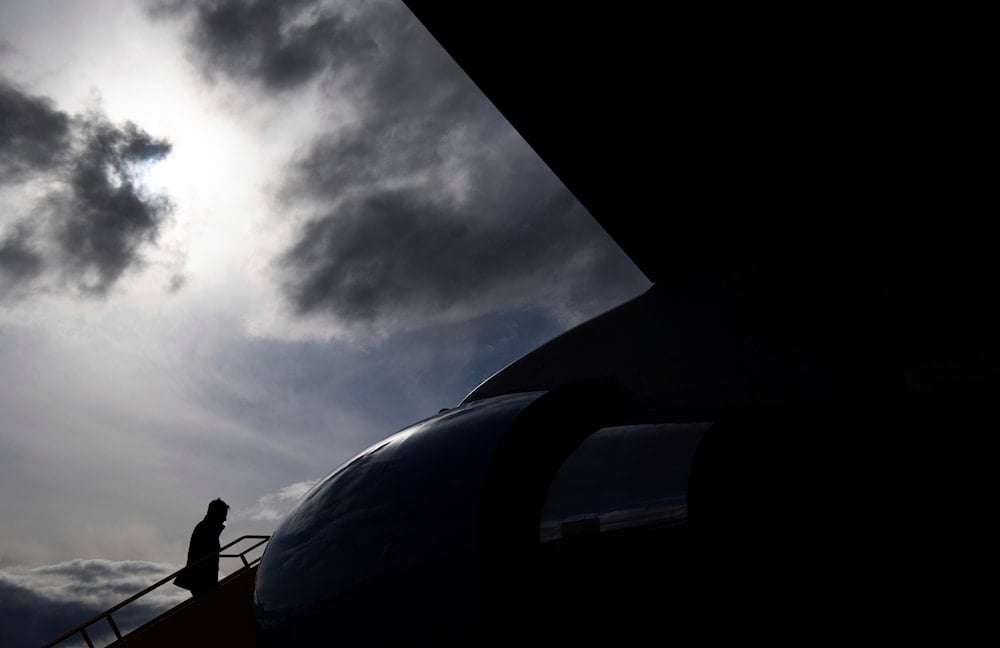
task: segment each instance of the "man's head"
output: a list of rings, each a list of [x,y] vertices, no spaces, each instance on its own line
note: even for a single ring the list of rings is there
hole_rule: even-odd
[[[208,517],[220,520],[225,522],[229,506],[222,500],[217,498],[209,503],[208,508]]]

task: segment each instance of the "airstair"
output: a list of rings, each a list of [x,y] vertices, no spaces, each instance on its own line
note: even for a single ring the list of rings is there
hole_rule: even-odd
[[[271,536],[263,535],[244,535],[222,547],[218,555],[220,559],[239,559],[242,563],[220,580],[218,587],[197,598],[189,597],[168,610],[134,628],[123,631],[115,618],[116,613],[121,615],[125,608],[165,585],[173,586],[172,582],[186,567],[174,572],[138,593],[87,620],[46,644],[42,648],[85,646],[89,648],[153,648],[182,645],[192,648],[202,645],[244,647],[256,646],[251,605],[254,577],[265,546]],[[213,557],[207,556],[194,564],[209,560]],[[240,551],[231,548],[248,545]],[[101,636],[108,638],[108,644],[100,640]]]

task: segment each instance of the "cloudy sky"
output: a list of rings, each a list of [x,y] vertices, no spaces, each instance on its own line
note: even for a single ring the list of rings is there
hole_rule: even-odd
[[[185,0],[3,0],[0,11],[0,637],[32,646],[182,564],[191,529],[215,496],[232,505],[224,542],[246,533],[269,533],[305,488],[360,450],[411,423],[455,404],[487,376],[554,335],[642,292],[649,283],[398,0],[343,1]]]

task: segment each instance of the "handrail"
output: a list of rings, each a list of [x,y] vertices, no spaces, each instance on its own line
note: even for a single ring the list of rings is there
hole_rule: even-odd
[[[89,648],[95,648],[93,643],[86,631],[88,627],[101,620],[106,619],[117,640],[122,639],[123,635],[111,615],[117,611],[163,585],[171,581],[184,571],[217,556],[213,554],[209,554],[191,564],[179,569],[138,593],[87,620],[61,635],[54,640],[42,646],[42,648],[50,648],[76,635],[80,635],[86,643]],[[229,576],[245,570],[260,561],[262,556],[247,562],[246,554],[266,543],[270,539],[270,535],[244,535],[222,547],[217,555],[220,558],[240,558],[244,566],[233,572]],[[259,540],[256,543],[239,553],[225,554],[224,550],[229,548],[244,540]]]

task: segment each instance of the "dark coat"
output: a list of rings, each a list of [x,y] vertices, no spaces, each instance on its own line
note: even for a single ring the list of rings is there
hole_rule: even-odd
[[[222,521],[206,517],[196,525],[192,533],[187,556],[187,568],[175,578],[174,585],[190,590],[194,595],[209,590],[218,583],[219,558],[220,546],[219,538],[224,527]],[[211,556],[199,564],[198,560],[207,556]]]

